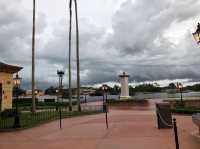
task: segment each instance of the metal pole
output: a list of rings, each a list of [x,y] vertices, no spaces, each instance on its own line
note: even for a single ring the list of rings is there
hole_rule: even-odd
[[[107,108],[108,108],[106,104],[106,126],[108,130],[108,119]]]
[[[103,104],[105,101],[104,94],[105,94],[103,89]]]
[[[79,32],[78,17],[78,11],[77,4],[77,0],[74,0],[75,5],[75,9],[76,23],[76,53],[77,69],[77,99],[78,107],[78,111],[81,112],[80,96],[80,65],[79,50]]]
[[[69,77],[69,81],[68,79],[69,83],[69,111],[72,111],[72,96],[71,81],[71,38],[72,24],[72,0],[70,0],[69,5],[70,16],[68,17],[70,18],[69,21],[69,50],[68,65],[69,68],[68,69]]]
[[[107,98],[107,91],[106,93],[106,99],[105,103],[106,113],[106,126],[108,130],[108,111]]]
[[[60,121],[60,129],[62,129],[62,116],[61,109],[61,105],[59,109]]]
[[[87,103],[87,95],[85,93],[85,103]]]
[[[14,122],[14,126],[12,127],[16,128],[20,128],[21,127],[20,124],[20,120],[18,108],[18,88],[17,86],[16,93],[16,108]]]
[[[107,99],[108,101],[107,96],[107,90],[105,94],[106,96],[106,102],[107,104]]]
[[[35,18],[36,4],[36,0],[33,0],[33,20],[32,35],[32,111],[34,114],[36,110],[35,95]]]
[[[173,120],[174,131],[175,139],[176,149],[179,149],[179,141],[178,136],[177,125],[175,117]]]
[[[182,88],[180,89],[181,95],[181,106],[183,106],[183,102],[182,93]]]

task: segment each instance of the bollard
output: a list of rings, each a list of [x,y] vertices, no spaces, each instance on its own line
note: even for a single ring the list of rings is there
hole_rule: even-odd
[[[61,107],[59,109],[60,121],[60,129],[62,129],[62,118]]]
[[[173,125],[175,138],[176,149],[179,149],[179,144],[178,133],[176,120],[174,117],[173,121]]]
[[[108,107],[106,103],[105,105],[106,109],[105,107],[106,111],[106,126],[108,130]]]

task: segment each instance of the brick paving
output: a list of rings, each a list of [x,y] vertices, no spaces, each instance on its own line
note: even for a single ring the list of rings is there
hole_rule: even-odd
[[[105,115],[103,114],[64,119],[63,122],[63,129],[59,130],[59,121],[51,122],[34,128],[16,132],[0,133],[0,149],[175,149],[173,130],[171,129],[158,130],[156,126],[156,119],[154,111],[150,108],[149,110],[141,110],[137,107],[136,109],[132,108],[115,109],[110,109],[109,116],[109,129],[106,129],[105,120]],[[198,130],[196,126],[192,123],[191,116],[182,116],[176,115],[178,125],[178,129],[180,137],[180,149],[200,149],[200,138],[197,137],[196,134]]]

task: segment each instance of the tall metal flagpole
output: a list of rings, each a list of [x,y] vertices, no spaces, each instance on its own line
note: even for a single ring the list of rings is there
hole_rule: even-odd
[[[69,65],[68,68],[69,66],[68,70],[69,76],[69,80],[68,85],[69,83],[69,111],[72,111],[72,98],[71,83],[71,37],[72,23],[72,0],[70,0],[69,3],[70,18],[69,19],[69,54],[68,61],[69,59],[68,64]]]
[[[34,113],[36,111],[35,96],[35,18],[36,4],[36,0],[33,0],[33,21],[32,36],[32,112]]]
[[[78,18],[78,13],[77,4],[77,0],[74,0],[75,4],[76,21],[76,53],[77,69],[77,97],[78,111],[81,111],[80,98],[80,69],[79,54],[79,33]]]

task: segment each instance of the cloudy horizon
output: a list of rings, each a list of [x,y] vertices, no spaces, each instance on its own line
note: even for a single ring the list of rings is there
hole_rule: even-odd
[[[80,58],[81,80],[81,85],[96,85],[107,82],[111,85],[118,82],[118,75],[125,71],[131,76],[130,79],[131,84],[135,84],[143,82],[157,82],[163,86],[171,82],[177,81],[182,82],[186,85],[190,84],[199,83],[200,69],[200,47],[195,42],[191,34],[196,30],[196,25],[200,19],[200,2],[195,0],[164,0],[166,1],[154,0],[151,1],[145,0],[78,0],[79,21],[80,31]],[[56,73],[58,69],[65,69],[64,85],[67,85],[68,81],[67,77],[68,48],[68,35],[69,23],[68,0],[59,0],[50,2],[47,0],[37,0],[37,26],[36,49],[36,86],[39,88],[45,88],[51,85],[56,86],[58,81]],[[31,47],[32,25],[32,0],[1,0],[0,3],[0,49],[1,47],[0,61],[5,63],[19,65],[25,68],[19,73],[23,78],[23,84],[26,88],[30,88],[31,84]],[[73,25],[73,45],[72,62],[73,84],[76,84],[75,34],[75,28]]]

